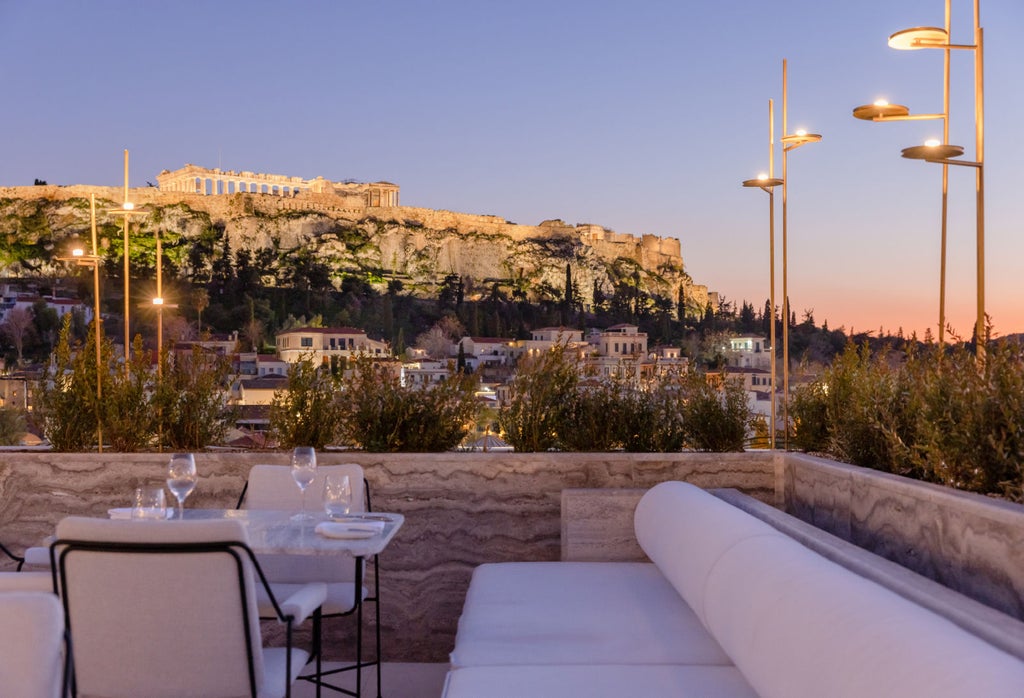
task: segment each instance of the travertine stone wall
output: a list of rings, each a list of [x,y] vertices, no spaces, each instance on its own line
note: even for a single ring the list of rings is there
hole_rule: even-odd
[[[1024,506],[801,454],[787,454],[783,462],[781,496],[788,513],[1016,618],[1024,620]]]

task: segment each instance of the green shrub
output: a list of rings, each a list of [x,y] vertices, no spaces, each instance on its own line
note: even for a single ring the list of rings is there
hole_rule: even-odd
[[[693,370],[685,375],[681,381],[683,389],[682,414],[686,444],[694,450],[719,452],[742,451],[751,419],[742,380],[723,378],[721,382],[708,380],[704,374]]]
[[[523,357],[519,362],[515,378],[510,388],[509,400],[499,414],[499,423],[506,441],[519,452],[537,452],[557,448],[561,443],[562,436],[576,425],[567,422],[569,399],[575,392],[579,381],[577,363],[564,345],[558,344],[551,349],[532,356]]]
[[[26,421],[24,412],[21,409],[4,407],[0,409],[0,446],[14,446],[19,444],[26,430]]]
[[[623,383],[613,380],[583,381],[575,391],[566,397],[564,418],[565,424],[557,429],[561,446],[568,451],[612,451],[623,447],[629,412],[630,394]]]
[[[53,450],[60,452],[73,452],[89,450],[96,441],[98,414],[96,391],[97,374],[94,355],[90,356],[80,347],[73,350],[71,343],[71,317],[69,313],[64,319],[51,361],[37,387],[34,409],[45,436],[49,441]],[[90,327],[90,334],[96,331],[96,323]]]
[[[462,441],[476,416],[477,406],[475,398],[477,378],[454,371],[442,381],[426,386],[403,385],[394,365],[367,358],[358,358],[352,365],[343,382],[344,389],[339,398],[343,440],[372,452],[440,452],[452,449]]]
[[[198,345],[194,345],[190,354],[172,357],[166,350],[160,358],[162,372],[152,399],[158,417],[158,435],[164,445],[173,450],[186,451],[200,450],[223,439],[233,422],[234,412],[228,405],[228,391],[227,380],[231,367],[229,358],[221,355],[212,355]]]
[[[1023,500],[1022,469],[1024,462],[1024,349],[1018,343],[991,343],[983,365],[963,346],[941,351],[935,344],[900,356],[881,354],[872,356],[867,348],[848,347],[819,381],[795,393],[792,406],[798,448],[823,451],[839,460],[972,491]]]
[[[136,452],[145,450],[152,445],[156,433],[157,413],[150,400],[155,391],[155,376],[152,369],[153,363],[153,353],[143,349],[141,337],[136,335],[126,370],[123,363],[119,365],[115,364],[104,379],[103,395],[99,410],[104,440],[116,452]]]
[[[672,375],[647,383],[643,389],[630,393],[624,419],[624,450],[631,452],[680,452],[686,445],[686,430],[683,406],[684,394],[678,376]]]
[[[293,448],[299,446],[309,446],[318,449],[337,442],[341,417],[341,413],[337,397],[339,386],[338,378],[325,366],[317,366],[307,357],[290,365],[288,372],[288,388],[275,394],[269,409],[270,435],[283,448]]]

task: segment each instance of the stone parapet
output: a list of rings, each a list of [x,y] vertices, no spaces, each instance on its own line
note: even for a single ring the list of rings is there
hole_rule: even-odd
[[[665,480],[685,480],[705,488],[734,488],[1013,617],[1024,620],[1024,506],[795,453],[757,451],[737,454],[505,453],[379,454],[326,452],[319,455],[321,464],[356,462],[365,468],[376,510],[403,513],[407,522],[381,559],[383,626],[388,661],[444,661],[451,646],[472,569],[486,562],[637,557],[639,553],[630,537],[632,508],[643,490]],[[105,516],[107,509],[126,505],[135,486],[163,480],[166,454],[70,454],[0,451],[0,541],[17,551],[40,542],[65,515]],[[241,492],[249,468],[256,463],[288,463],[285,453],[198,453],[200,483],[188,502],[189,507],[233,508]],[[347,640],[341,623],[326,623],[332,648]],[[600,540],[603,534],[611,536],[606,551]]]

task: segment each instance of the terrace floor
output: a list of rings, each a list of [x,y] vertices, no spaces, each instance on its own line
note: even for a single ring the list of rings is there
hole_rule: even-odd
[[[384,662],[382,672],[383,694],[385,698],[440,698],[443,689],[445,677],[450,665],[446,663],[394,663]],[[315,685],[308,682],[299,680],[293,687],[292,694],[293,698],[315,698]],[[371,668],[364,677],[362,695],[367,698],[374,698],[376,694],[376,672]],[[339,685],[350,689],[354,688],[354,674],[351,679],[335,681]],[[332,698],[345,695],[334,691],[322,690],[322,698]],[[330,669],[341,664],[333,662],[325,662],[325,668]]]

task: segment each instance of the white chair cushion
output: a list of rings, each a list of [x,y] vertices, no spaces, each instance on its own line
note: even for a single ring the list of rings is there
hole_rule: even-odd
[[[5,591],[0,594],[0,695],[21,698],[58,698],[61,694],[61,680],[63,672],[63,640],[64,618],[60,600],[51,592],[29,591]]]
[[[719,666],[636,665],[597,665],[492,666],[459,668],[448,673],[443,698],[623,698],[637,696],[656,698],[758,698],[756,694],[736,668]]]
[[[296,648],[291,649],[291,672],[287,672],[287,660],[288,656],[286,648],[265,648],[262,652],[264,671],[264,681],[258,692],[258,698],[283,698],[287,693],[287,687],[294,683],[309,660],[309,652]]]
[[[664,663],[726,665],[732,662],[662,575],[650,563],[525,562],[480,565],[474,572],[459,623],[455,647],[451,655],[452,666],[556,664]]]
[[[53,584],[51,572],[26,572],[0,572],[0,592],[13,591],[32,591],[53,592]]]
[[[722,555],[708,579],[705,608],[709,627],[757,692],[765,698],[842,698],[927,696],[931,698],[959,698],[981,696],[988,698],[1019,697],[1024,686],[1024,662],[1000,651],[939,616],[823,558],[789,538],[757,537],[738,543]]]
[[[658,484],[643,495],[635,511],[634,526],[637,539],[643,550],[702,621],[707,625],[704,613],[704,596],[708,576],[716,563],[727,550],[740,541],[753,537],[783,537],[777,530],[701,489],[688,483],[671,481]]]
[[[32,568],[49,568],[50,564],[49,547],[43,546],[34,546],[26,549],[24,553],[25,567]]]
[[[321,606],[323,615],[344,614],[354,609],[354,595],[355,585],[351,583],[342,582],[326,584],[327,594],[326,599]],[[306,583],[282,583],[272,582],[271,587],[273,594],[279,603],[298,591],[310,585]],[[274,609],[266,592],[262,585],[257,585],[256,592],[260,616],[265,619],[275,617]],[[363,601],[368,595],[368,590],[365,586],[361,588]]]

